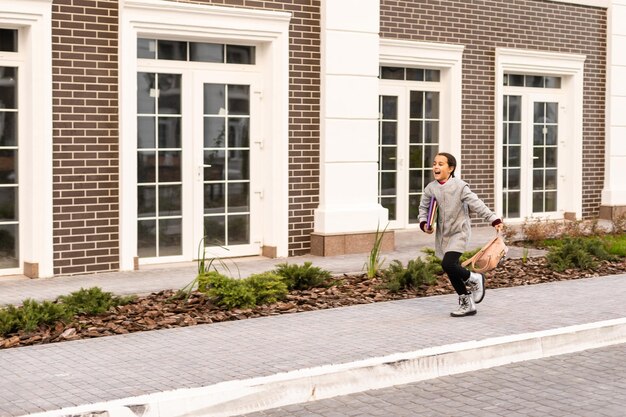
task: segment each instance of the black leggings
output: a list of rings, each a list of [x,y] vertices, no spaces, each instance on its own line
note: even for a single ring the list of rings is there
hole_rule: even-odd
[[[470,271],[461,266],[459,259],[462,253],[456,252],[445,252],[442,262],[442,267],[458,295],[468,294],[468,292],[465,283],[470,277]]]

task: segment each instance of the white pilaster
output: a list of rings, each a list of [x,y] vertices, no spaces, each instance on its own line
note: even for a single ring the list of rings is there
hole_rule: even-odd
[[[376,230],[378,225],[384,227],[388,220],[388,212],[377,201],[378,88],[379,44],[379,0],[322,0],[321,14],[322,18],[321,33],[321,119],[320,174],[320,205],[315,212],[315,233],[350,233]]]
[[[624,178],[626,163],[626,116],[626,27],[623,23],[626,19],[626,0],[612,0],[608,11],[607,34],[607,86],[606,109],[605,183],[602,193],[602,206],[626,206],[626,182]]]

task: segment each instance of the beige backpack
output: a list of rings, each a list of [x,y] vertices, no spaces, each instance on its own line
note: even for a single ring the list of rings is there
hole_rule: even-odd
[[[494,238],[485,245],[473,256],[462,263],[464,267],[469,265],[474,272],[483,273],[495,269],[508,252],[508,248],[505,244],[503,239],[498,233]]]

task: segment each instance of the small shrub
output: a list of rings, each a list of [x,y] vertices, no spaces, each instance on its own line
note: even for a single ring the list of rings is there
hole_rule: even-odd
[[[607,250],[607,252],[613,255],[620,257],[626,257],[626,234],[622,234],[618,235],[610,235],[605,237],[605,243]]]
[[[256,298],[251,287],[242,280],[227,277],[214,270],[198,276],[198,290],[208,295],[216,305],[227,309],[240,308],[250,308],[256,306]]]
[[[437,276],[435,272],[437,268],[436,264],[426,262],[419,258],[408,261],[406,269],[399,260],[392,261],[389,267],[383,271],[383,277],[387,283],[387,287],[390,291],[395,292],[404,289],[418,288],[423,285],[431,285],[436,282]]]
[[[522,226],[522,230],[525,240],[532,242],[540,242],[548,239],[557,237],[561,235],[561,226],[556,222],[548,220],[543,221],[540,219],[526,219]]]
[[[125,304],[131,301],[133,297],[118,297],[109,292],[104,292],[100,287],[94,287],[87,289],[82,288],[78,291],[73,292],[67,296],[59,296],[57,301],[63,304],[70,314],[87,314],[94,315],[101,314],[107,311],[112,307]]]
[[[313,267],[311,262],[307,261],[302,265],[284,263],[278,264],[276,269],[272,272],[282,277],[289,290],[305,290],[318,287],[327,279],[333,275],[328,271],[317,267]]]
[[[258,305],[267,304],[271,304],[285,298],[288,293],[288,288],[281,276],[270,272],[263,272],[265,273],[253,274],[244,280],[245,284],[249,286],[256,298],[255,303]]]
[[[70,319],[71,315],[64,307],[63,305],[49,301],[38,302],[27,298],[19,308],[11,305],[0,311],[0,333],[4,335],[21,330],[28,332],[32,331],[43,325],[50,325],[60,321],[65,321]]]
[[[626,232],[626,213],[622,213],[622,214],[616,216],[612,219],[613,227],[612,226],[613,233],[621,233]]]
[[[593,268],[597,265],[597,260],[616,260],[615,256],[610,254],[606,249],[605,244],[600,240],[596,238],[565,238],[560,244],[556,244],[546,256],[549,268],[561,272],[569,268],[589,269]]]

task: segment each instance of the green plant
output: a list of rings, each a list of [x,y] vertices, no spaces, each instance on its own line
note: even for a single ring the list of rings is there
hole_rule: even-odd
[[[373,246],[370,252],[368,259],[364,264],[363,270],[365,268],[368,278],[374,278],[382,267],[385,261],[385,257],[381,260],[380,258],[382,246],[382,243],[388,224],[381,232],[379,228],[380,225],[378,223],[377,227]]]
[[[249,308],[256,306],[256,298],[250,286],[246,285],[243,280],[230,278],[215,271],[210,271],[203,274],[198,275],[198,290],[208,295],[216,305],[227,309],[238,308]]]
[[[284,298],[288,294],[287,286],[279,275],[269,272],[254,274],[244,279],[237,279],[228,277],[216,271],[210,271],[198,276],[198,290],[208,295],[216,305],[229,309],[234,308],[249,308],[263,304],[270,304]]]
[[[218,256],[208,257],[206,249],[206,235],[200,241],[198,246],[197,273],[196,277],[188,284],[177,292],[172,298],[180,298],[184,296],[187,300],[188,299],[192,291],[197,287],[199,283],[198,281],[200,277],[210,272],[219,272],[215,264],[219,264],[224,271],[231,275],[230,269],[224,260]],[[237,270],[237,275],[240,276],[239,270],[236,264],[233,261],[233,264]],[[216,245],[227,250],[229,249]]]
[[[282,277],[289,290],[305,290],[320,286],[324,281],[333,275],[328,271],[317,267],[313,267],[311,261],[307,261],[302,265],[284,263],[278,264],[272,272]]]
[[[78,291],[72,292],[70,295],[58,297],[57,301],[61,303],[71,315],[78,314],[89,314],[94,315],[103,313],[107,311],[112,307],[125,304],[131,301],[134,297],[118,297],[109,292],[103,292],[101,288],[97,287],[86,289],[82,288]]]
[[[288,293],[288,289],[286,284],[280,276],[271,272],[263,272],[265,273],[253,274],[244,280],[245,284],[249,286],[256,298],[255,302],[257,305],[266,304],[271,304],[285,298]]]
[[[388,268],[383,271],[383,278],[386,282],[387,288],[393,292],[397,292],[403,289],[408,289],[412,288],[416,289],[423,285],[431,285],[435,283],[437,278],[436,270],[438,265],[430,262],[426,262],[419,258],[413,260],[409,260],[406,267],[403,267],[402,262],[398,260],[392,261]]]
[[[614,235],[608,235],[604,238],[606,249],[607,247],[607,252],[613,255],[621,257],[626,257],[626,234],[618,234]]]
[[[63,305],[49,301],[38,302],[31,299],[25,299],[21,306],[17,307],[10,305],[0,311],[0,334],[4,335],[21,330],[28,332],[35,330],[40,326],[53,324],[59,321],[65,321],[71,319],[71,313],[66,310]]]
[[[529,249],[526,247],[523,248],[522,259],[522,264],[526,264],[528,259]]]
[[[561,242],[557,242],[546,256],[548,266],[554,270],[561,272],[569,268],[589,269],[593,268],[597,265],[597,260],[612,260],[616,257],[610,254],[606,249],[605,245],[599,238],[564,238]]]

